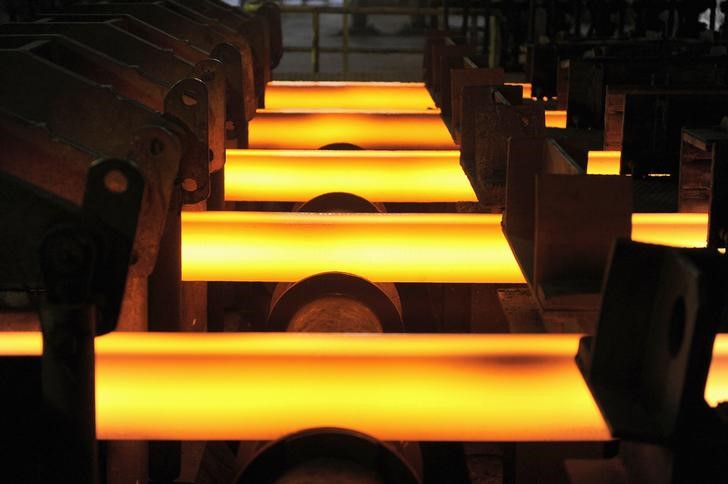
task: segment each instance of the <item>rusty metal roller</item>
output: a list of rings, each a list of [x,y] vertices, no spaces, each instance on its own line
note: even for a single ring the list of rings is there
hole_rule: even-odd
[[[352,484],[416,484],[421,482],[417,472],[402,456],[404,444],[393,445],[379,441],[369,436],[352,431],[337,429],[312,429],[290,435],[272,443],[261,449],[250,463],[237,477],[235,484],[264,484],[268,483],[293,484],[321,484],[334,482]]]
[[[268,319],[268,328],[273,331],[316,332],[403,332],[401,301],[395,285],[391,283],[374,283],[356,275],[338,272],[329,272],[315,275],[293,283],[280,283],[274,288]],[[359,196],[347,193],[335,192],[318,196],[298,206],[294,210],[299,212],[352,213],[385,212],[383,204],[375,204]]]

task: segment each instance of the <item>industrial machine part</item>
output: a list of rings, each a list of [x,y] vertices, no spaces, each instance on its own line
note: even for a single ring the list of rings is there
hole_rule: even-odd
[[[459,151],[386,151],[296,150],[228,150],[225,177],[225,199],[229,201],[305,201],[328,192],[346,192],[360,196],[373,202],[477,202],[476,198],[470,185],[459,164]]]
[[[728,141],[728,118],[723,117],[719,126],[696,128],[683,128],[681,135],[678,202],[679,212],[707,212],[710,208],[713,185],[713,171],[716,165],[720,171],[720,165],[725,164],[725,160],[720,160],[715,157],[722,150],[718,145]]]
[[[24,386],[40,399],[40,403],[30,403],[30,408],[38,411],[31,417],[40,421],[29,428],[22,425],[27,419],[15,420],[15,412],[29,403],[13,391],[7,392],[4,398],[10,411],[2,414],[3,467],[6,477],[23,482],[73,481],[80,483],[97,483],[95,413],[94,336],[111,332],[115,328],[120,311],[145,184],[141,174],[129,161],[106,159],[94,163],[89,167],[85,193],[80,207],[51,195],[0,171],[3,194],[0,201],[7,205],[0,210],[0,221],[3,227],[0,290],[31,295],[39,311],[43,336],[43,348],[38,379],[33,378],[33,371],[12,375],[17,365],[27,369],[34,364],[27,361],[2,359],[0,365],[11,365],[2,371],[3,379],[28,378],[32,383]],[[43,459],[32,463],[38,453],[43,452]]]
[[[714,147],[714,159],[711,172],[712,181],[711,185],[712,187],[710,205],[710,218],[708,228],[708,245],[710,248],[723,249],[728,249],[728,194],[727,190],[728,184],[728,165],[725,161],[728,156],[728,146],[724,143],[717,143]]]
[[[165,3],[171,8],[189,14],[193,13],[198,16],[208,24],[219,24],[239,35],[243,36],[249,43],[253,53],[256,93],[263,93],[259,98],[259,107],[264,106],[265,84],[271,80],[271,70],[273,65],[277,65],[280,58],[272,58],[271,45],[271,34],[277,36],[280,32],[280,27],[271,23],[277,20],[275,15],[267,15],[264,10],[259,14],[248,14],[239,9],[220,2],[205,0],[176,0]],[[275,56],[282,56],[282,49],[276,48]],[[281,45],[281,41],[279,37],[275,41],[276,46]],[[266,9],[271,8],[277,9],[276,5],[269,5]],[[274,2],[265,2],[271,4]]]
[[[423,83],[375,82],[296,81],[270,81],[266,87],[266,111],[283,111],[314,110],[327,111],[336,110],[376,112],[415,112],[428,111],[437,112],[438,110]]]
[[[275,15],[268,15],[268,9],[277,9],[277,6],[267,6],[260,14],[248,15],[223,3],[207,0],[145,1],[121,1],[98,5],[92,3],[72,5],[62,9],[62,12],[129,15],[172,34],[180,39],[187,40],[193,45],[207,51],[212,52],[215,45],[226,42],[238,48],[245,57],[251,52],[253,64],[253,75],[258,106],[263,106],[265,83],[270,80],[270,69],[273,64],[277,65],[281,53],[276,46],[275,59],[271,59],[271,47],[273,43],[280,44],[280,39],[271,39],[271,33],[278,36],[281,27],[270,23],[276,20]]]
[[[612,254],[609,275],[605,282],[604,297],[595,337],[585,337],[580,345],[577,361],[613,436],[622,439],[620,457],[611,461],[570,464],[573,482],[634,482],[659,483],[724,482],[728,477],[728,416],[724,403],[712,408],[706,401],[705,393],[716,334],[725,322],[727,282],[725,257],[710,249],[677,249],[618,241]],[[660,275],[648,280],[634,278],[635,273]]]
[[[287,436],[266,446],[254,458],[235,480],[235,484],[262,484],[306,482],[312,484],[322,484],[336,482],[371,484],[416,484],[421,482],[415,471],[399,454],[398,449],[366,435],[344,429],[311,429]]]
[[[256,149],[318,149],[324,146],[336,143],[350,143],[366,150],[450,150],[457,149],[447,128],[438,113],[364,113],[270,112],[261,109],[249,124],[249,147]],[[288,134],[284,137],[280,136],[281,131]]]
[[[60,13],[44,14],[42,20],[51,20],[65,22],[103,22],[130,33],[160,47],[172,50],[176,56],[194,63],[209,59],[216,59],[224,63],[226,84],[225,91],[227,102],[225,132],[229,147],[240,148],[247,146],[247,121],[254,116],[262,92],[256,93],[253,70],[253,59],[250,45],[246,39],[226,29],[218,23],[202,23],[205,19],[188,12],[181,13],[160,2],[149,3],[112,3],[76,4],[68,6]]]
[[[491,212],[502,212],[505,205],[505,201],[508,147],[508,138],[513,137],[543,136],[545,128],[543,104],[520,104],[520,87],[506,87],[497,89],[478,86],[468,86],[463,88],[462,101],[462,121],[461,164],[485,210]]]
[[[164,111],[168,116],[164,117],[151,109],[119,96],[109,88],[74,74],[60,65],[50,63],[32,53],[32,46],[25,48],[0,51],[4,63],[17,66],[15,71],[3,70],[0,102],[4,109],[32,122],[45,123],[50,131],[56,135],[71,140],[96,151],[113,155],[124,154],[133,143],[135,130],[151,124],[161,126],[177,137],[181,152],[179,176],[182,182],[182,198],[185,203],[195,203],[207,197],[209,190],[207,116],[208,91],[204,83],[198,79],[184,77],[188,70],[170,88],[164,99]],[[36,25],[32,24],[3,24],[0,28],[16,25]],[[72,114],[76,122],[66,122]],[[113,124],[102,120],[114,119]],[[97,106],[106,106],[100,111]],[[155,148],[156,155],[162,152]],[[50,84],[54,89],[47,89]]]
[[[267,324],[267,328],[272,331],[323,332],[366,332],[370,333],[403,331],[401,302],[394,284],[381,283],[375,284],[355,275],[340,273],[321,273],[294,283],[279,283],[273,292]]]
[[[537,138],[511,138],[508,147],[508,189],[504,219],[504,231],[547,324],[553,324],[557,328],[589,330],[595,322],[600,298],[600,290],[608,255],[613,240],[618,237],[629,237],[631,232],[632,192],[632,180],[624,177],[585,175],[582,169],[552,139]]]
[[[610,87],[607,91],[608,109],[606,119],[611,120],[610,126],[605,126],[605,137],[613,131],[621,143],[604,144],[606,149],[621,150],[621,172],[642,176],[653,173],[668,173],[674,175],[679,174],[679,162],[681,143],[681,132],[683,127],[702,127],[718,125],[728,110],[728,90],[721,88],[710,89],[703,86],[692,89],[620,88]]]
[[[357,275],[338,272],[329,272],[314,275],[293,283],[281,282],[273,290],[267,322],[267,329],[273,331],[320,332],[403,332],[402,307],[397,288],[390,282],[373,283]],[[336,213],[382,213],[381,209],[362,197],[346,193],[333,192],[320,195],[297,207],[298,212],[331,214]]]
[[[550,97],[557,96],[562,109],[567,108],[570,89],[580,90],[585,88],[591,88],[594,95],[598,95],[594,87],[595,73],[589,61],[607,63],[603,68],[595,68],[599,86],[614,84],[616,80],[623,84],[650,84],[650,73],[658,73],[655,81],[662,83],[674,76],[665,76],[665,72],[670,72],[670,64],[705,58],[716,45],[715,41],[705,41],[697,39],[681,39],[671,38],[649,39],[643,38],[615,39],[611,37],[583,39],[578,35],[576,40],[553,40],[548,43],[535,42],[526,46],[526,72],[528,81],[533,83],[535,94],[539,97],[545,96]]]
[[[299,480],[327,481],[344,479],[359,482],[368,478],[383,482],[417,481],[404,456],[396,452],[407,449],[414,466],[421,468],[420,447],[415,443],[395,443],[388,445],[352,432],[319,429],[283,439],[268,445],[248,462],[242,476],[235,482],[295,482]],[[393,283],[373,283],[355,275],[340,273],[323,273],[292,283],[279,283],[273,291],[266,329],[273,331],[332,333],[362,333],[403,332],[402,306],[397,289]],[[328,193],[310,200],[297,209],[301,211],[329,213],[379,213],[378,208],[363,198],[346,193]],[[285,454],[293,456],[301,445],[304,455],[281,461],[280,450],[285,448]],[[371,451],[361,447],[375,445],[377,458],[374,462],[383,463],[372,468]],[[317,449],[312,455],[307,449]]]
[[[699,88],[704,91],[721,87],[724,83],[728,66],[725,57],[707,55],[666,55],[662,53],[649,56],[637,56],[629,58],[615,56],[569,59],[567,110],[570,127],[592,129],[605,128],[605,135],[610,137],[618,132],[607,132],[605,122],[614,106],[610,106],[609,97],[604,95],[608,91],[642,85],[660,89],[682,89]],[[621,149],[618,147],[605,145],[605,149]]]
[[[206,99],[199,101],[206,110],[204,119],[198,120],[189,114],[196,111],[187,109],[177,114],[199,137],[205,137],[208,148],[209,168],[210,172],[222,169],[225,158],[224,122],[225,118],[225,77],[223,65],[215,59],[203,59],[195,65],[184,63],[167,52],[150,45],[138,45],[140,40],[128,34],[111,29],[101,31],[113,35],[101,36],[103,42],[95,41],[77,33],[85,34],[98,24],[75,24],[44,23],[40,24],[5,24],[15,26],[14,31],[27,33],[16,35],[0,35],[0,46],[19,50],[73,72],[101,85],[111,84],[116,92],[129,99],[133,99],[158,112],[169,110],[167,94],[178,81],[187,78],[200,79],[206,86]],[[165,75],[144,70],[150,64],[163,65],[173,59],[177,70],[169,68],[163,71]],[[132,52],[138,55],[126,56],[122,55],[120,61],[96,49],[108,50],[113,57],[119,54],[113,49],[103,49],[111,45],[124,47],[120,52]],[[151,61],[143,67],[133,65],[140,56]],[[194,105],[198,101],[188,96],[183,98],[184,104]],[[75,41],[65,35],[80,37],[85,43]],[[64,35],[48,34],[44,32],[58,32]],[[182,77],[175,77],[183,72]]]
[[[465,44],[458,44],[450,38],[445,38],[444,42],[440,44],[434,44],[431,51],[433,66],[433,74],[431,90],[433,98],[441,109],[445,117],[450,117],[452,112],[452,108],[451,104],[452,100],[451,87],[452,89],[451,73],[453,69],[460,69],[464,67],[465,58],[474,55],[476,50],[474,46]]]
[[[386,209],[382,203],[372,202],[360,196],[346,192],[328,192],[314,197],[307,201],[294,206],[294,211],[307,213],[386,213]]]
[[[463,107],[463,88],[467,86],[502,86],[505,79],[505,74],[503,69],[498,68],[492,69],[484,68],[480,68],[472,63],[469,58],[464,58],[464,68],[451,70],[451,96],[450,105],[451,109],[450,116],[450,123],[455,141],[459,144],[461,143],[461,130]]]

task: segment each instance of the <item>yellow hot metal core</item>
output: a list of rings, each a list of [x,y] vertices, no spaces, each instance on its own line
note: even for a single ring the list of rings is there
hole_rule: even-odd
[[[338,271],[356,274],[376,282],[523,283],[524,279],[501,229],[501,216],[496,214],[340,214],[248,212],[182,212],[182,278],[189,281],[239,281],[292,282],[321,272]],[[707,214],[633,214],[633,236],[636,241],[685,247],[706,246]]]
[[[447,441],[597,441],[609,439],[609,432],[574,361],[580,335],[433,335],[277,333],[112,333],[96,339],[96,384],[97,432],[100,439],[143,440],[271,440],[301,429],[316,427],[337,427],[357,430],[384,440]],[[711,404],[728,399],[728,336],[718,335],[705,396]],[[42,348],[39,332],[1,333],[0,354],[39,355]]]
[[[255,149],[318,149],[327,145],[338,143],[349,143],[366,150],[456,150],[457,148],[447,128],[437,113],[392,113],[360,112],[355,113],[275,112],[260,110],[249,126],[249,147]]]
[[[546,110],[545,113],[545,126],[549,128],[567,128],[567,112],[560,110]]]
[[[523,277],[502,232],[499,214],[346,214],[232,212],[182,212],[182,272],[184,280],[251,281],[296,281],[314,274],[330,271],[350,272],[376,282],[524,282]]]
[[[372,202],[439,202],[478,201],[471,186],[459,165],[459,151],[348,151],[326,150],[227,150],[225,173],[225,199],[231,201],[306,201],[319,195],[331,192],[346,192],[358,195]]]
[[[396,112],[416,112],[428,110],[435,112],[439,112],[423,83],[373,82],[320,82],[298,81],[272,81],[267,84],[265,95],[266,110],[272,111],[283,110],[319,110],[323,111],[338,110]]]
[[[641,242],[679,247],[705,247],[707,244],[708,214],[702,213],[635,213],[632,217],[632,240]]]
[[[588,151],[587,174],[592,175],[619,175],[620,173],[621,151]]]

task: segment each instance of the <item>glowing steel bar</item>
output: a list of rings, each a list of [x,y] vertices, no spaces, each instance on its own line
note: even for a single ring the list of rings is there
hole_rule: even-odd
[[[519,283],[525,281],[502,232],[499,214],[335,214],[248,212],[182,212],[182,278],[189,281],[238,281],[293,282],[320,272],[333,271],[350,272],[378,282]],[[632,236],[635,241],[684,247],[701,247],[706,245],[707,214],[634,214]]]
[[[182,212],[182,277],[189,281],[296,281],[311,275],[328,271],[341,271],[359,275],[375,282],[488,282],[517,283],[525,281],[502,232],[500,214],[334,214],[235,212]]]
[[[521,86],[522,86],[523,92],[522,90],[522,95],[523,99],[531,99],[532,97],[532,84],[530,83],[505,83],[506,85]]]
[[[439,112],[423,83],[373,82],[320,82],[298,81],[272,81],[267,84],[265,95],[266,110],[341,110],[395,112],[416,112],[428,110]]]
[[[260,110],[249,126],[249,147],[255,149],[318,149],[329,144],[340,143],[350,143],[367,150],[453,150],[457,149],[447,128],[438,114],[432,113],[360,113],[269,112],[265,110]]]
[[[587,174],[592,175],[620,175],[621,151],[588,151]]]
[[[471,186],[460,166],[458,151],[349,151],[327,150],[227,150],[225,173],[225,199],[231,201],[306,201],[324,193],[335,192],[346,192],[358,195],[372,202],[439,202],[478,201]]]
[[[635,213],[632,217],[632,240],[641,242],[679,247],[705,247],[707,243],[708,214],[702,213]]]
[[[567,112],[559,110],[546,110],[545,113],[545,126],[551,128],[567,128]]]
[[[580,335],[373,335],[293,333],[263,334],[249,333],[113,333],[96,339],[96,375],[97,431],[100,439],[155,440],[267,440],[310,427],[343,427],[367,433],[384,440],[451,441],[589,441],[610,439],[608,430],[573,360]],[[728,335],[718,335],[705,396],[711,404],[728,399]],[[39,355],[41,347],[40,333],[1,333],[0,355]]]

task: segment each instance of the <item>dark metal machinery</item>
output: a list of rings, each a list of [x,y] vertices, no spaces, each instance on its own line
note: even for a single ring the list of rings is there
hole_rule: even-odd
[[[253,16],[214,0],[117,1],[107,2],[33,2],[35,9],[14,8],[12,21],[0,29],[0,96],[0,138],[4,144],[0,168],[0,223],[19,230],[0,235],[2,308],[30,309],[43,300],[40,321],[47,347],[43,359],[14,358],[0,361],[2,388],[24,388],[31,399],[13,398],[8,428],[24,429],[10,436],[22,445],[7,461],[24,469],[39,469],[42,483],[74,476],[71,482],[94,482],[93,387],[93,334],[112,330],[120,312],[134,313],[140,329],[174,330],[191,329],[181,315],[179,256],[180,211],[185,207],[221,209],[225,148],[247,146],[247,123],[264,101],[264,86],[282,53],[279,11],[267,2]],[[597,337],[583,344],[579,362],[616,436],[624,437],[623,457],[652,456],[672,464],[672,482],[687,482],[684,465],[704,464],[705,477],[724,476],[719,452],[725,451],[725,422],[701,400],[709,349],[725,290],[723,260],[714,254],[617,244],[602,301]],[[614,228],[577,241],[591,250],[589,272],[571,271],[570,240],[558,240],[556,256],[538,252],[537,211],[552,214],[551,227],[573,228],[569,218],[535,203],[534,177],[541,191],[563,199],[584,169],[550,140],[544,140],[543,104],[522,105],[520,87],[502,85],[502,72],[462,91],[463,164],[483,201],[496,212],[511,203],[505,229],[522,228],[527,250],[521,252],[524,267],[541,268],[550,258],[560,261],[529,281],[535,287],[557,289],[557,296],[585,296],[568,289],[590,289],[603,273],[606,250],[614,232],[626,236],[629,197],[619,179],[622,203],[600,202],[620,209]],[[267,329],[402,331],[406,318],[398,293],[410,290],[403,286],[374,284],[352,275],[329,273],[277,287],[268,314]],[[386,482],[416,482],[420,473],[397,447],[346,431],[319,428],[267,445],[238,477],[238,482],[261,482],[316,469],[320,458],[355,460],[355,472],[376,473]],[[642,381],[628,380],[626,389],[610,386],[619,357],[608,342],[625,339],[634,365],[650,376],[643,403],[677,409],[655,427],[623,410],[621,396],[631,398]],[[144,446],[137,446],[121,461],[143,467],[121,475],[119,482],[143,481],[170,482],[179,478],[181,461],[179,443],[155,443],[147,465]],[[710,247],[726,246],[725,147],[718,143],[713,154]],[[450,104],[450,66],[470,67],[460,55],[473,50],[443,38],[436,59],[427,56],[430,71],[439,67],[438,93]],[[305,210],[366,211],[378,208],[340,194],[330,194],[308,203]],[[544,10],[555,19],[564,5],[598,10],[597,2],[534,2],[499,2],[521,10]],[[207,316],[222,328],[221,296],[209,291]],[[43,410],[36,402],[48,402],[63,410],[39,422],[24,417]],[[446,471],[425,475],[425,482],[464,481]],[[575,189],[601,196],[605,179]],[[20,449],[42,446],[43,467]],[[643,287],[644,274],[664,274],[659,286]],[[607,32],[605,7],[595,21],[594,34]],[[113,448],[106,447],[107,475],[114,474]],[[674,354],[665,373],[662,342]],[[520,185],[510,183],[515,168],[525,170]],[[590,204],[575,207],[579,219],[589,217]],[[599,290],[587,293],[591,317]],[[638,335],[637,342],[654,341],[647,351],[628,337]],[[553,23],[547,31],[552,40],[562,27]],[[204,449],[207,454],[228,443],[213,443]],[[21,214],[17,200],[32,200]],[[666,388],[669,399],[651,398]],[[76,380],[68,379],[67,367],[76,370]],[[511,150],[518,135],[522,151]],[[50,232],[40,220],[59,226]],[[132,221],[140,213],[136,237]],[[460,306],[458,297],[449,297],[450,304]],[[677,375],[665,386],[665,375]],[[219,474],[231,474],[234,463]],[[647,449],[643,441],[660,444]],[[531,41],[537,27],[530,23]],[[46,241],[36,247],[26,241]]]
[[[573,482],[642,482],[651,483],[724,482],[728,477],[728,417],[726,402],[713,409],[705,402],[704,395],[716,332],[726,327],[726,259],[711,250],[677,249],[618,241],[613,250],[610,270],[605,282],[601,311],[595,336],[582,339],[577,362],[614,436],[621,439],[619,457],[610,461],[570,462],[569,469]],[[650,281],[635,277],[635,274],[655,274]]]
[[[2,413],[3,470],[7,482],[97,482],[94,392],[94,336],[114,330],[119,316],[130,261],[132,257],[138,218],[145,189],[143,176],[132,163],[116,158],[96,161],[89,167],[86,187],[80,207],[45,192],[0,171],[2,215],[0,221],[3,227],[0,289],[6,294],[32,299],[39,311],[44,343],[40,365],[26,358],[4,359],[0,362],[3,388],[9,389],[10,411]],[[34,367],[34,371],[21,373],[20,377],[29,380],[13,386],[15,365]],[[19,387],[28,391],[14,393]]]
[[[270,64],[276,64],[280,56],[280,38],[276,5],[263,5],[259,14],[245,14],[216,2],[34,2],[6,10],[15,22],[0,25],[0,56],[5,67],[0,84],[0,131],[4,154],[0,169],[77,204],[89,162],[99,156],[129,158],[137,162],[147,184],[125,297],[120,309],[123,330],[179,330],[206,319],[205,310],[222,322],[212,289],[208,308],[198,291],[185,293],[180,274],[180,211],[183,206],[223,209],[222,186],[225,149],[247,147],[247,124],[262,101]],[[102,444],[102,477],[112,482],[174,479],[179,472],[179,443],[152,445],[148,472],[145,445],[126,442]],[[28,312],[28,304],[11,297],[2,299],[2,323],[5,328],[37,327],[38,319]]]

